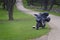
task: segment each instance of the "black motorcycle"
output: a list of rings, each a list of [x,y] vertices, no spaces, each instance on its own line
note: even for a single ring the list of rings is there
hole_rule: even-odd
[[[40,27],[45,28],[46,24],[46,22],[49,22],[50,21],[50,17],[46,16],[48,17],[43,16],[45,17],[41,16],[43,14],[39,14],[41,15],[34,14],[36,17],[36,23],[37,21],[36,26],[37,31],[39,28]],[[44,13],[44,15],[45,15],[45,14]]]

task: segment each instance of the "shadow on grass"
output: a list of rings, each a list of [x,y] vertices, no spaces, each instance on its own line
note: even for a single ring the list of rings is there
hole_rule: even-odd
[[[23,18],[21,19],[15,19],[10,21],[30,21],[35,19],[29,18]],[[9,22],[10,20],[5,19],[7,20],[0,19],[0,22]]]

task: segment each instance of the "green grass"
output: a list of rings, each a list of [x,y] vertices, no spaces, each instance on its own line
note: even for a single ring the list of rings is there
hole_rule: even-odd
[[[37,30],[32,28],[32,26],[34,26],[36,24],[35,19],[33,16],[26,14],[25,14],[22,12],[16,9],[14,9],[14,21],[8,21],[8,14],[6,10],[0,9],[0,40],[29,40],[30,39],[39,37],[48,33],[49,31],[49,29],[48,24],[45,29],[41,29]]]

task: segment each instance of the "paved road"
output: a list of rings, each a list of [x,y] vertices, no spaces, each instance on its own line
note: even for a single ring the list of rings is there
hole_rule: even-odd
[[[49,24],[51,28],[51,31],[46,35],[39,38],[33,39],[31,40],[60,40],[60,17],[58,16],[50,15],[51,19],[51,22],[50,20]],[[23,6],[22,0],[17,0],[16,5],[19,10],[25,13],[33,15],[38,13],[40,12],[36,12],[25,8]]]

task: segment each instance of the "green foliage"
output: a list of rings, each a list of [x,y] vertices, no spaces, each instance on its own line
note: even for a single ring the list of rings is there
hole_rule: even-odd
[[[35,11],[42,12],[49,12],[51,14],[58,16],[60,16],[60,13],[53,10],[54,11],[48,11],[42,10],[41,11],[40,6],[32,6],[34,7],[28,6],[26,6],[24,7]],[[55,5],[53,6],[55,10],[58,9],[60,9],[60,6]]]
[[[27,4],[27,0],[22,0],[23,2],[24,7],[25,7],[29,4]]]

